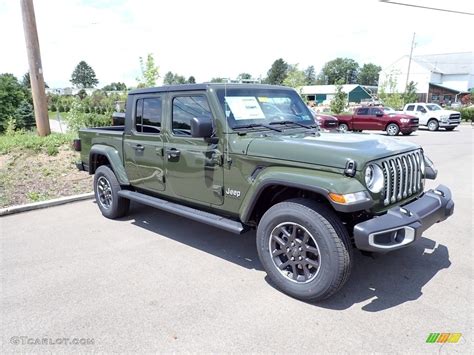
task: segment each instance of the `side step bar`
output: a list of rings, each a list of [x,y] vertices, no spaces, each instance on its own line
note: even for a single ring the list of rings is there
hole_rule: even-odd
[[[137,192],[125,190],[118,191],[118,193],[121,197],[172,213],[203,223],[237,234],[241,234],[246,231],[246,227],[241,223],[221,216],[178,204]]]

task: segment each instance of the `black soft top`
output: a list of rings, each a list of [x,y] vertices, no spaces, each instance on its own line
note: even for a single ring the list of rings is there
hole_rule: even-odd
[[[163,92],[189,91],[206,90],[209,88],[216,88],[214,89],[223,88],[232,88],[252,89],[250,88],[259,89],[280,89],[293,90],[292,88],[281,86],[261,84],[239,84],[231,83],[233,84],[217,83],[201,83],[199,84],[192,84],[172,85],[168,85],[157,87],[146,88],[140,89],[136,89],[129,92],[129,95],[140,94]]]

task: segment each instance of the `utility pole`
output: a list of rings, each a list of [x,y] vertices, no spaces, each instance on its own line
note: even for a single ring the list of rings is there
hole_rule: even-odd
[[[36,123],[38,134],[41,136],[46,136],[50,134],[50,129],[46,97],[45,92],[45,88],[38,37],[34,9],[33,0],[21,0],[21,5],[24,31],[27,53],[28,57],[30,77]]]
[[[415,41],[415,37],[416,33],[413,33],[413,35],[411,47],[409,58],[407,73],[405,89],[405,92],[408,86],[410,70],[411,63],[413,50],[414,49]]]

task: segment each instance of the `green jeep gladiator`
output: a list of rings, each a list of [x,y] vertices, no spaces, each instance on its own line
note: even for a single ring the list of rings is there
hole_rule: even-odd
[[[222,84],[194,84],[132,90],[128,96],[124,125],[80,130],[79,137],[74,143],[82,155],[78,167],[94,175],[94,190],[99,209],[106,218],[118,218],[126,215],[131,200],[186,217],[238,234],[256,227],[256,243],[260,260],[269,277],[280,290],[301,300],[316,301],[329,297],[341,288],[349,277],[353,260],[353,249],[372,252],[386,252],[409,246],[428,228],[452,215],[454,207],[450,190],[442,185],[433,190],[424,191],[425,179],[435,179],[437,172],[421,147],[403,140],[371,135],[336,132],[326,133],[320,131],[312,115],[295,90],[285,87],[264,85]]]

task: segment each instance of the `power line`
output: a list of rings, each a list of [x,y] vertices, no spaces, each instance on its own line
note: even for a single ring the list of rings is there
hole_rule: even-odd
[[[461,11],[453,10],[438,8],[423,6],[419,5],[411,4],[396,2],[388,0],[378,0],[381,2],[389,4],[399,5],[403,6],[419,8],[432,10],[445,12],[454,13],[473,16],[474,14],[474,13]]]

